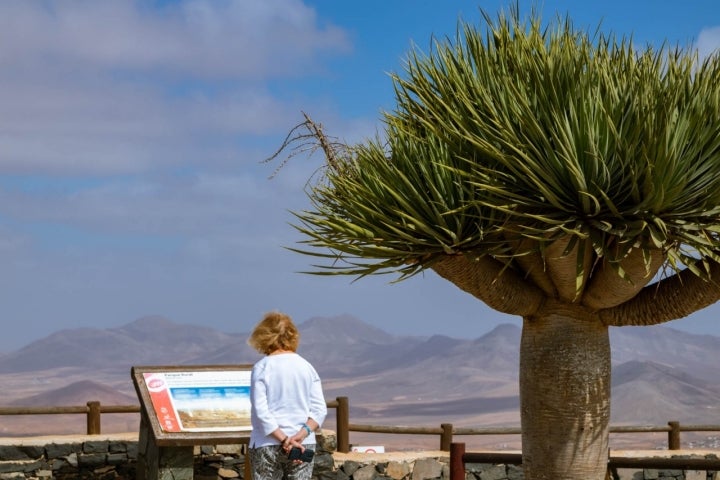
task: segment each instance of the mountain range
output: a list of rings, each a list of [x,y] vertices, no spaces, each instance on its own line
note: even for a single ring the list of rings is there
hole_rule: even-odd
[[[442,336],[391,335],[350,315],[331,317],[314,317],[298,325],[302,338],[298,352],[311,362],[321,376],[327,400],[344,395],[349,398],[351,423],[433,426],[445,423],[466,427],[519,425],[518,358],[521,328],[503,323],[479,338],[467,340]],[[105,329],[84,328],[57,331],[14,352],[0,354],[1,405],[41,406],[82,405],[93,399],[108,405],[138,404],[130,374],[131,366],[251,364],[261,357],[246,342],[248,334],[228,334],[203,326],[179,324],[163,317],[144,317],[119,328]],[[720,424],[720,337],[692,334],[661,326],[611,328],[613,363],[612,400],[612,424],[662,425],[671,420],[695,424]],[[67,418],[57,426],[47,418],[5,417],[0,434],[8,436],[59,432],[70,427]],[[117,414],[117,420],[103,420],[103,431],[135,429],[136,419]]]

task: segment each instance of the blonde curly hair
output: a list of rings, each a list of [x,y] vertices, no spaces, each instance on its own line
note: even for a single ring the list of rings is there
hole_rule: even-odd
[[[260,353],[267,355],[278,350],[285,350],[295,352],[299,344],[300,333],[290,317],[286,314],[276,311],[265,314],[263,318],[255,327],[247,341],[248,344]]]

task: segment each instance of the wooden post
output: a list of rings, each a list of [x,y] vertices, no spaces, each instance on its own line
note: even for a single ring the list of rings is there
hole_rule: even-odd
[[[668,450],[680,450],[680,423],[677,421],[669,421],[668,424],[670,428],[668,435]]]
[[[443,423],[445,424],[441,424],[442,434],[441,432],[440,447],[440,451],[450,451],[451,445],[453,438],[453,425],[448,423]]]
[[[249,450],[251,445],[247,444],[244,449],[245,453],[244,458],[244,480],[253,480],[251,460]]]
[[[465,480],[465,469],[463,457],[465,453],[465,443],[451,443],[450,448],[450,480]]]
[[[348,397],[337,397],[336,399],[338,403],[336,410],[337,446],[337,451],[340,453],[347,453],[350,451],[349,434],[349,402]]]
[[[86,430],[88,435],[98,435],[101,433],[100,402],[98,401],[88,401],[87,404],[87,413]]]

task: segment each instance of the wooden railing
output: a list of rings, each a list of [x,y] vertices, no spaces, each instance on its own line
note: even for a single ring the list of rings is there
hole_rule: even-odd
[[[616,473],[618,468],[664,469],[693,470],[720,471],[720,458],[714,457],[694,458],[687,456],[665,457],[644,457],[608,455],[608,471]],[[450,480],[465,480],[465,463],[503,464],[508,465],[522,465],[522,453],[496,452],[466,452],[464,443],[451,443],[449,467],[450,471]],[[617,474],[610,478],[619,478]]]
[[[327,401],[327,408],[335,408],[337,447],[338,452],[346,453],[350,451],[350,432],[360,432],[386,434],[429,435],[439,435],[441,451],[450,451],[454,436],[474,435],[518,435],[522,433],[519,427],[469,428],[455,428],[451,423],[444,423],[437,427],[421,427],[350,424],[348,397],[338,397],[334,400]],[[97,401],[90,401],[84,406],[30,407],[0,407],[0,416],[7,415],[82,414],[86,414],[87,424],[86,434],[91,435],[101,434],[101,415],[115,413],[139,413],[141,408],[137,405],[115,406],[106,406]],[[676,421],[671,421],[665,426],[610,426],[610,433],[667,433],[667,449],[676,450],[681,448],[681,432],[720,432],[720,425],[681,424]]]
[[[101,414],[120,413],[140,413],[140,408],[138,405],[110,406],[102,405],[99,401],[90,401],[84,406],[61,406],[39,407],[0,407],[0,416],[7,415],[46,415],[69,414],[86,414],[86,433],[89,435],[97,435],[101,433]]]

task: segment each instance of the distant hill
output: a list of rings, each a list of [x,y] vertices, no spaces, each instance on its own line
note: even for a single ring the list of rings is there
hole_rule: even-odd
[[[680,420],[684,423],[716,423],[720,417],[720,386],[715,382],[706,381],[676,368],[647,361],[638,361],[634,360],[616,366],[613,371],[612,400],[612,418],[615,423],[636,424],[663,424],[670,420]]]
[[[653,326],[651,327],[621,327],[611,328],[610,335],[613,359],[613,364],[621,364],[632,360],[647,361],[662,365],[668,365],[680,370],[690,372],[696,377],[717,382],[719,374],[720,356],[720,337],[712,335],[698,335],[663,326]]]
[[[207,327],[178,324],[161,317],[144,317],[122,327],[107,329],[84,328],[61,330],[42,339],[31,343],[18,351],[6,354],[0,364],[0,373],[25,372],[63,367],[81,367],[93,369],[118,369],[127,372],[130,365],[151,364],[181,364],[192,363],[196,358],[223,347],[245,342],[237,335],[223,333]]]
[[[128,405],[139,404],[137,396],[128,395],[101,383],[90,380],[82,380],[57,389],[51,390],[15,400],[10,404],[21,406],[76,406],[86,404],[89,400],[98,401],[102,404],[111,405]]]
[[[519,414],[518,385],[518,358],[521,329],[511,324],[501,325],[479,338],[467,340],[438,335],[431,336],[393,335],[349,315],[333,317],[314,317],[298,325],[301,335],[300,353],[311,361],[321,375],[327,399],[343,396],[350,398],[353,423],[438,425],[444,422],[462,425],[482,423],[517,425]],[[129,373],[132,366],[153,365],[251,364],[262,357],[246,344],[248,334],[227,334],[207,327],[181,324],[161,317],[144,317],[117,329],[76,329],[60,331],[0,357],[0,380],[4,386],[0,405],[83,405],[91,399],[106,404],[137,404],[136,396]],[[720,337],[695,335],[660,326],[611,328],[613,360],[612,423],[637,424],[664,424],[671,419],[687,423],[712,423],[720,416]],[[135,427],[134,417],[117,423],[116,428]],[[44,429],[40,422],[31,428]]]

